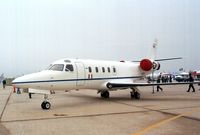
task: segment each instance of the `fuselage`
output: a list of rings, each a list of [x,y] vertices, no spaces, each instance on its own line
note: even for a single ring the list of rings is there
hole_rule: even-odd
[[[17,78],[12,82],[15,87],[24,88],[42,89],[49,90],[60,90],[83,89],[107,90],[108,89],[106,85],[109,82],[122,82],[133,83],[134,80],[140,79],[148,72],[145,72],[145,73],[141,71],[139,63],[129,62],[127,61],[123,62],[111,61],[95,60],[73,59],[62,59],[52,63],[49,67],[49,68],[40,72],[30,74],[22,76]]]

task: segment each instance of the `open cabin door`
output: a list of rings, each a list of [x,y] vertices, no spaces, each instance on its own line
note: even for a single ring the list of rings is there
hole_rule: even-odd
[[[77,77],[76,85],[79,86],[84,86],[85,84],[85,68],[84,64],[80,62],[76,62],[75,65],[76,65]]]

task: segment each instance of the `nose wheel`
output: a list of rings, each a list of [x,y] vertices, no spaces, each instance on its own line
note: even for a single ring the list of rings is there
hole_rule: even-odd
[[[46,110],[50,109],[51,105],[50,102],[46,101],[43,101],[41,105],[42,109]]]
[[[48,103],[48,95],[46,93],[44,96],[44,100],[41,105],[41,108],[45,110],[46,110],[50,109],[51,105],[49,101]]]

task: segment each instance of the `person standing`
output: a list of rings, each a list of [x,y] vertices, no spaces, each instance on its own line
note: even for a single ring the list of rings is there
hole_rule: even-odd
[[[159,84],[161,80],[161,75],[159,75],[157,79],[157,84]],[[157,85],[157,92],[159,92],[159,90],[163,91],[163,89],[159,86],[161,85]]]
[[[191,73],[189,73],[189,76],[188,81],[192,83],[189,84],[189,87],[187,91],[188,92],[190,92],[191,87],[193,90],[192,92],[195,92],[195,89],[192,82],[194,82],[194,80]]]
[[[169,81],[171,84],[172,80],[172,75],[170,73],[169,77]]]
[[[4,78],[3,83],[3,89],[5,89],[6,85],[6,80]]]

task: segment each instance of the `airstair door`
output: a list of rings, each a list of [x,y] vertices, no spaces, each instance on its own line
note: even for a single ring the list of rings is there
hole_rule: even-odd
[[[80,62],[76,62],[75,65],[76,65],[77,77],[76,85],[79,86],[84,86],[85,84],[85,68],[84,64]]]

